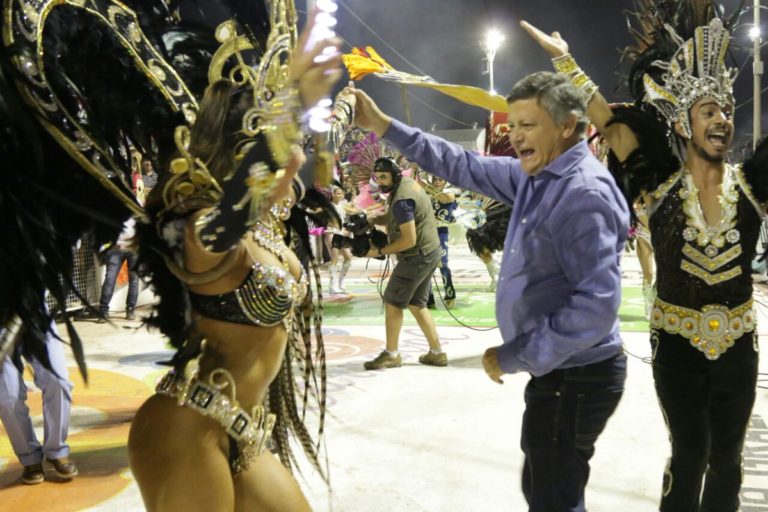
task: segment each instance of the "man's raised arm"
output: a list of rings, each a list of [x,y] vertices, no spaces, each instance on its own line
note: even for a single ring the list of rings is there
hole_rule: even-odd
[[[518,160],[510,157],[483,157],[469,151],[458,145],[408,126],[383,113],[368,95],[360,90],[352,89],[357,99],[355,123],[359,127],[373,132],[393,145],[409,160],[414,162],[432,174],[442,177],[456,186],[478,192],[509,205],[514,202],[517,186],[524,174],[520,167]]]

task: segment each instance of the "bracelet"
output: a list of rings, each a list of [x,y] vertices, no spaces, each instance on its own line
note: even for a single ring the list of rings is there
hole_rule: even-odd
[[[585,93],[588,105],[600,88],[588,77],[578,65],[571,54],[565,54],[561,56],[553,58],[552,62],[556,72],[565,74],[569,77],[574,86],[580,89]]]

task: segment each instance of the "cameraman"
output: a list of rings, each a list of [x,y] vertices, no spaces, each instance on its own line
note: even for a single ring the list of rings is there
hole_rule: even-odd
[[[363,364],[369,370],[397,367],[401,366],[402,360],[398,351],[399,335],[402,326],[403,310],[408,307],[428,341],[431,351],[419,357],[419,363],[435,366],[447,366],[447,356],[442,350],[432,316],[426,306],[431,278],[440,261],[441,251],[432,206],[427,195],[413,179],[402,177],[401,169],[392,158],[379,158],[374,165],[374,176],[382,192],[390,193],[388,204],[388,234],[391,242],[383,248],[372,247],[366,256],[373,257],[391,254],[398,254],[398,262],[393,270],[383,297],[385,308],[386,348],[374,359]]]

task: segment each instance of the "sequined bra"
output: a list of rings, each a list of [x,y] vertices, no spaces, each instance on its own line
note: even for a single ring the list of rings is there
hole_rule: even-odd
[[[289,272],[278,267],[266,266],[254,261],[252,266],[243,283],[236,289],[230,292],[214,295],[206,295],[190,292],[190,300],[193,308],[200,314],[213,319],[242,324],[262,326],[275,326],[284,320],[289,314],[293,305],[303,301],[307,290],[307,281],[303,269],[300,277],[297,281]]]

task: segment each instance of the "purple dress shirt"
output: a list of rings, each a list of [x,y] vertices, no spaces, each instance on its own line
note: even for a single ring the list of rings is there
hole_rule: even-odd
[[[513,206],[503,253],[496,298],[496,315],[503,341],[498,353],[499,366],[507,373],[526,371],[537,377],[558,369],[587,365],[607,359],[617,354],[621,348],[618,314],[621,297],[620,259],[627,236],[629,224],[629,212],[626,202],[608,171],[591,153],[586,142],[581,141],[560,155],[534,177],[523,172],[517,159],[509,157],[482,157],[457,145],[393,120],[383,138],[398,148],[404,156],[428,171],[460,187],[478,192]]]

